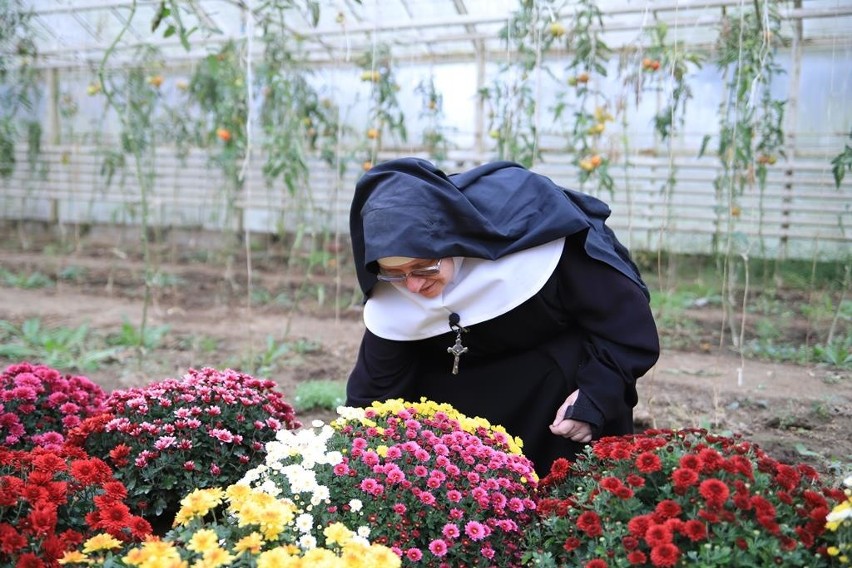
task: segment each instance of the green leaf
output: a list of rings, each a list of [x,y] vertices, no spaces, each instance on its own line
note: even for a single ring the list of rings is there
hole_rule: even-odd
[[[710,135],[705,135],[702,140],[698,155],[699,158],[703,156],[709,143],[711,138]]]
[[[151,31],[153,32],[157,30],[157,29],[164,19],[170,15],[170,9],[166,5],[165,0],[162,0],[158,9],[153,18],[152,23]]]

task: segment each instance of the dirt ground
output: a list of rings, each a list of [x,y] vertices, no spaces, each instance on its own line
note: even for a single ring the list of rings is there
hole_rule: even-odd
[[[169,330],[159,348],[141,355],[128,348],[86,375],[107,390],[128,387],[182,374],[189,367],[234,365],[262,357],[271,337],[276,344],[302,345],[269,362],[269,375],[289,397],[298,382],[313,379],[345,380],[356,354],[363,327],[352,272],[327,263],[324,276],[306,276],[282,268],[273,255],[263,254],[249,263],[235,262],[229,279],[228,270],[182,258],[157,261],[158,283],[145,310],[144,261],[113,242],[92,243],[64,252],[31,243],[27,252],[11,239],[6,239],[0,250],[0,269],[16,274],[42,273],[55,281],[48,287],[31,289],[0,284],[0,319],[19,326],[27,319],[40,318],[42,326],[89,327],[91,335],[115,333],[126,322],[138,327],[144,318],[149,329],[167,325]],[[636,428],[701,426],[723,434],[738,433],[758,444],[775,457],[784,461],[810,463],[835,480],[852,472],[852,377],[849,372],[827,367],[772,363],[745,359],[704,339],[693,342],[693,350],[664,350],[658,363],[640,382],[640,402],[636,410]],[[720,329],[720,315],[706,309],[694,315],[705,329]],[[303,422],[330,416],[328,412],[299,414]],[[13,362],[0,358],[2,366]]]

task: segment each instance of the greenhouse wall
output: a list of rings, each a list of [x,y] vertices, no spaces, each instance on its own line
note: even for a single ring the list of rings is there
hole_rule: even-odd
[[[848,189],[834,190],[831,175],[822,161],[803,159],[771,173],[765,192],[743,195],[736,216],[707,205],[715,202],[713,178],[717,164],[712,158],[681,158],[676,161],[639,156],[615,173],[617,189],[610,194],[599,194],[613,209],[610,224],[633,250],[711,253],[719,233],[735,239],[737,249],[756,257],[838,259],[848,255],[852,196]],[[241,216],[226,227],[226,209],[220,189],[221,171],[210,166],[203,152],[194,152],[182,160],[167,148],[158,150],[155,191],[147,197],[151,226],[210,230],[243,229],[258,233],[303,230],[314,233],[348,234],[348,210],[356,180],[362,172],[351,167],[339,178],[331,167],[319,160],[312,161],[309,182],[304,193],[296,196],[266,184],[260,171],[254,172],[236,204]],[[5,219],[23,219],[65,224],[100,224],[139,225],[141,204],[138,184],[132,175],[120,175],[105,184],[97,147],[45,147],[37,175],[20,167],[12,178],[3,182],[2,214]],[[546,156],[534,169],[564,187],[575,188],[581,186],[565,157],[555,154]],[[444,167],[451,173],[483,162],[476,154],[458,152],[449,159],[462,167]],[[666,176],[673,165],[678,171],[677,189],[667,194],[663,188]],[[25,163],[26,155],[21,151],[19,161]]]

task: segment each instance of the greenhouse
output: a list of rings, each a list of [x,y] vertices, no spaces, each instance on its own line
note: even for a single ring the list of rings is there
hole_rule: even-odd
[[[613,224],[634,249],[711,253],[728,248],[762,258],[840,258],[848,254],[849,182],[842,179],[850,165],[850,29],[852,8],[839,0],[746,3],[734,0],[708,2],[656,1],[519,2],[479,0],[303,2],[114,2],[7,1],[4,18],[3,216],[71,225],[86,223],[345,236],[347,210],[355,180],[371,164],[396,156],[422,156],[451,172],[494,159],[512,160],[552,177],[559,184],[603,197],[613,206]]]
[[[845,0],[0,0],[0,567],[471,568],[848,567],[852,549],[852,1]]]

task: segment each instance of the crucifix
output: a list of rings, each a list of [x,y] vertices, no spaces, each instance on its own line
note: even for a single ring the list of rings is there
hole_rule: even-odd
[[[462,333],[467,331],[465,328],[459,325],[460,321],[460,316],[456,313],[452,312],[449,317],[449,323],[450,329],[456,332],[456,337],[454,345],[447,348],[447,352],[454,356],[452,371],[452,375],[457,375],[459,371],[459,364],[460,356],[468,351],[467,347],[463,346],[461,341]]]
[[[462,345],[461,340],[461,331],[457,331],[457,336],[455,342],[453,346],[447,348],[447,352],[454,356],[454,360],[452,370],[452,375],[457,375],[460,356],[468,351],[468,348]]]

